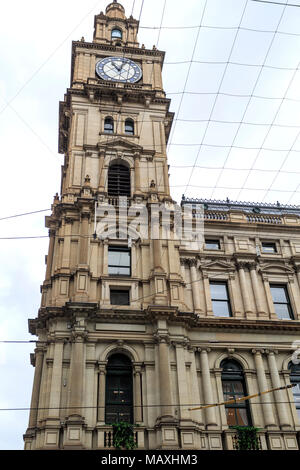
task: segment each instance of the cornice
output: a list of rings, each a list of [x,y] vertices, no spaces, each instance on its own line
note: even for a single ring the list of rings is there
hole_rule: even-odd
[[[157,49],[149,49],[137,47],[129,46],[117,46],[110,44],[106,44],[93,42],[79,41],[72,41],[72,55],[74,55],[76,48],[101,50],[101,51],[112,52],[119,52],[131,54],[136,54],[142,56],[160,57],[164,59],[166,53]]]

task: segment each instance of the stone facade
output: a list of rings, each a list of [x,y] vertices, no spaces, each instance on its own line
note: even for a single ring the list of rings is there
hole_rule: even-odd
[[[28,429],[24,435],[25,449],[102,449],[111,447],[111,426],[106,423],[106,386],[108,360],[115,354],[121,354],[130,359],[132,367],[133,422],[137,424],[136,435],[139,449],[232,449],[235,431],[229,427],[224,406],[192,411],[189,407],[224,401],[221,362],[227,358],[235,360],[242,366],[247,394],[253,394],[290,383],[290,364],[295,340],[300,339],[300,212],[298,208],[275,205],[257,206],[226,201],[182,200],[182,206],[204,205],[204,238],[218,243],[213,249],[204,244],[200,250],[160,233],[159,239],[141,237],[130,241],[130,276],[112,275],[108,268],[110,246],[128,248],[128,239],[101,239],[95,236],[95,198],[100,204],[111,203],[120,214],[119,200],[108,192],[108,175],[111,164],[124,165],[130,172],[130,195],[125,206],[144,203],[149,210],[159,204],[173,205],[169,185],[166,147],[173,119],[162,85],[161,74],[164,52],[140,46],[137,41],[138,21],[126,17],[123,7],[115,1],[95,18],[94,40],[73,42],[71,82],[64,99],[60,104],[59,149],[64,155],[61,195],[54,198],[51,216],[45,218],[49,231],[49,248],[40,310],[37,318],[29,321],[29,331],[39,339],[31,361],[35,371]],[[292,389],[261,396],[250,402],[251,423],[258,428],[262,449],[298,449],[300,425]],[[95,63],[108,56],[129,58],[139,64],[143,75],[138,83],[102,80],[95,73]],[[214,313],[210,281],[221,281],[227,285],[230,316],[219,316]],[[278,317],[270,288],[273,284],[285,286],[292,315],[290,319]],[[112,305],[110,295],[113,288],[129,292],[129,305]],[[105,132],[106,117],[113,118],[113,132]],[[134,122],[134,133],[129,135],[125,127],[127,118]],[[272,244],[275,252],[264,252],[263,244]],[[114,28],[120,31],[119,37],[111,38]]]

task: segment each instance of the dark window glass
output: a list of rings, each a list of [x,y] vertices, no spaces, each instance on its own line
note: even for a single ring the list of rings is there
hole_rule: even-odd
[[[219,316],[227,317],[231,316],[231,311],[228,292],[227,286],[226,282],[219,282],[211,281],[210,284],[211,297],[213,310],[214,315]]]
[[[290,378],[291,385],[292,384],[296,384],[296,386],[292,388],[295,405],[298,416],[299,423],[300,425],[300,364],[296,364],[290,363],[289,367],[291,371]]]
[[[263,242],[262,243],[262,251],[265,253],[277,253],[276,245],[275,243]]]
[[[108,274],[110,275],[131,276],[131,254],[130,249],[121,247],[109,247],[108,252]]]
[[[116,164],[109,166],[108,175],[108,196],[125,196],[130,197],[131,192],[130,177],[130,173],[129,168],[123,165]]]
[[[277,315],[280,319],[293,319],[293,315],[288,294],[287,289],[285,285],[276,285],[272,284],[274,285],[270,285],[271,292],[273,300],[275,311]]]
[[[225,360],[221,362],[222,374],[222,384],[224,401],[227,401],[240,398],[246,396],[246,390],[242,368],[238,363],[232,360]],[[230,426],[247,426],[251,425],[251,422],[249,406],[247,400],[242,402],[239,402],[225,405],[225,409],[227,418],[227,424]]]
[[[132,368],[131,361],[125,356],[121,354],[116,354],[111,356],[107,364],[106,383],[106,391],[105,398],[106,402],[105,413],[105,422],[108,424],[123,421],[133,423],[133,397],[132,374]]]
[[[122,39],[122,31],[120,29],[116,28],[114,28],[111,33],[111,38],[114,39]]]
[[[114,122],[112,118],[108,117],[106,119],[105,117],[104,128],[104,132],[107,133],[113,133],[114,131]]]
[[[129,135],[134,135],[134,123],[132,119],[127,119],[125,122],[125,133]]]
[[[209,239],[205,239],[205,249],[218,250],[220,250],[220,241],[218,240]]]
[[[125,290],[111,289],[110,292],[110,301],[111,305],[130,305],[129,290]]]

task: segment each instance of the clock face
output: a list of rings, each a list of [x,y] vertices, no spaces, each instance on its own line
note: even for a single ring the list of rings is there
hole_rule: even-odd
[[[107,57],[97,62],[96,67],[96,72],[99,77],[104,80],[116,81],[120,82],[129,83],[134,83],[141,79],[142,75],[142,71],[140,67],[136,63],[129,59],[121,57]]]

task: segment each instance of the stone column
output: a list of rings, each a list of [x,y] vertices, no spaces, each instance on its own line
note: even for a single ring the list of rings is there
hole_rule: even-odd
[[[291,425],[287,414],[286,403],[285,405],[284,400],[281,389],[277,391],[273,392],[275,397],[276,405],[278,413],[279,421],[281,428],[290,428]],[[274,351],[268,351],[268,363],[271,376],[272,388],[276,388],[281,387],[281,384],[278,370]]]
[[[135,423],[141,423],[143,420],[142,415],[143,417],[142,408],[142,397],[141,392],[142,394],[141,381],[141,366],[139,365],[134,365],[134,375],[135,381],[134,379],[135,392],[134,413],[135,419]]]
[[[64,340],[59,339],[58,341],[56,338],[54,345],[54,352],[53,361],[51,382],[50,395],[48,417],[50,418],[54,418],[58,419],[60,415],[60,410],[59,410],[61,398],[61,392],[62,370],[63,350],[64,344]]]
[[[137,194],[141,194],[140,174],[140,155],[139,153],[135,153],[134,156],[135,175],[135,193]]]
[[[195,353],[196,349],[191,347],[189,348],[191,367],[191,380],[192,388],[190,391],[190,395],[192,398],[192,406],[190,407],[195,407],[200,406],[201,400],[200,396],[199,383],[196,366],[195,357]],[[195,410],[191,412],[190,412],[193,420],[198,422],[202,428],[203,426],[203,411],[199,410]]]
[[[262,317],[262,316],[266,317],[268,315],[267,314],[264,310],[263,305],[262,294],[261,290],[259,286],[256,268],[256,263],[249,263],[250,273],[253,291],[256,305],[257,313],[258,315]]]
[[[240,283],[243,301],[244,307],[244,309],[246,316],[253,313],[251,307],[251,305],[249,295],[246,278],[244,268],[245,270],[246,265],[245,263],[237,262],[237,267],[239,274]]]
[[[153,266],[155,270],[162,270],[161,248],[160,240],[158,239],[153,239],[153,256],[154,266]]]
[[[171,392],[171,378],[170,374],[169,353],[169,349],[168,338],[164,336],[159,336],[158,339],[159,361],[159,368],[160,390],[161,414],[161,420],[168,420],[169,418],[173,418],[172,395]]]
[[[49,247],[47,259],[47,264],[46,271],[45,280],[50,280],[51,278],[51,274],[53,262],[54,247],[55,241],[55,230],[51,229],[49,231],[49,236],[50,238],[49,243]]]
[[[167,162],[166,160],[164,164],[164,170],[163,168],[164,174],[164,192],[169,195],[170,194],[169,181],[169,174]]]
[[[101,423],[105,424],[105,403],[106,375],[106,363],[100,363],[99,366],[99,371],[98,392],[98,407],[97,420]]]
[[[72,353],[71,360],[70,383],[69,413],[69,416],[81,417],[82,413],[83,382],[84,351],[84,346],[85,332],[76,330],[73,333]]]
[[[200,274],[199,270],[197,273],[197,267],[196,269],[197,264],[197,260],[195,259],[191,259],[190,262],[191,282],[193,297],[194,309],[196,313],[201,312],[202,312],[201,305],[200,295],[199,278]]]
[[[70,266],[70,252],[71,242],[72,224],[72,220],[68,218],[64,218],[64,228],[63,235],[64,241],[63,245],[62,268],[69,268]],[[60,267],[59,265],[58,268]]]
[[[200,360],[201,368],[202,382],[204,397],[204,404],[210,404],[214,403],[213,396],[213,392],[211,380],[209,364],[208,357],[208,352],[210,352],[210,348],[206,349],[199,349],[200,353]],[[205,409],[206,421],[206,428],[213,428],[217,427],[217,424],[215,408],[214,407]]]
[[[104,151],[100,151],[99,154],[100,159],[99,162],[99,182],[98,191],[100,192],[104,192],[105,190],[105,174],[104,165],[105,157],[105,153]]]
[[[214,316],[212,305],[210,289],[208,274],[205,272],[203,272],[204,293],[205,297],[206,305],[207,316]]]
[[[177,372],[177,376],[179,396],[179,403],[180,407],[179,414],[181,420],[190,420],[190,413],[187,409],[188,407],[187,405],[189,401],[187,385],[187,381],[185,359],[185,347],[186,345],[179,342],[174,343],[176,351]]]
[[[272,295],[270,289],[269,281],[267,275],[263,274],[262,274],[264,285],[265,292],[267,300],[267,302],[269,310],[269,316],[270,318],[275,320],[278,319],[278,318],[275,312],[273,300]]]
[[[44,349],[40,344],[35,350],[35,369],[32,395],[30,407],[29,428],[33,428],[37,426],[37,421],[39,401],[40,389],[43,365]]]
[[[254,357],[257,375],[259,389],[260,393],[269,389],[265,373],[261,351],[257,350],[252,350]],[[265,428],[272,428],[276,427],[276,425],[272,407],[270,403],[270,394],[266,394],[261,396],[262,407],[265,424]]]
[[[89,221],[89,213],[84,212],[81,216],[81,230],[80,245],[79,260],[79,264],[86,265],[88,262],[88,249]]]

